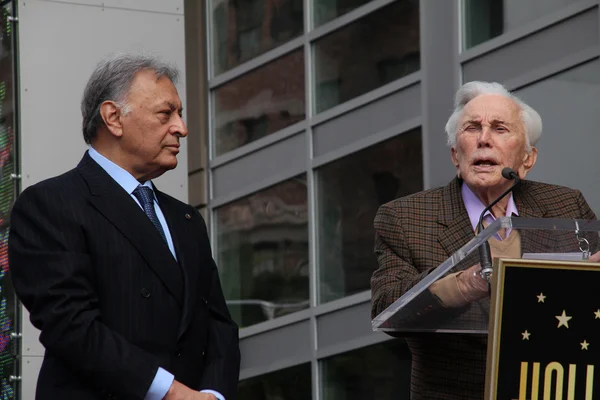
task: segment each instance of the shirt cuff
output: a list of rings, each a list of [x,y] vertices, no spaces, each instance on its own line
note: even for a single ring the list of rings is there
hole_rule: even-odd
[[[217,399],[221,400],[225,400],[225,399],[222,394],[216,391],[210,390],[202,390],[200,391],[204,393],[208,393],[212,394],[217,397]]]
[[[159,367],[154,379],[144,399],[145,400],[162,400],[165,396],[170,388],[174,380],[174,375],[163,369]]]

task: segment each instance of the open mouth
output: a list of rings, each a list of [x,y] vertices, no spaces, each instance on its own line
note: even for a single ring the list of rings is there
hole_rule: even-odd
[[[495,160],[491,159],[477,159],[472,165],[486,167],[490,167],[498,165],[498,164]]]

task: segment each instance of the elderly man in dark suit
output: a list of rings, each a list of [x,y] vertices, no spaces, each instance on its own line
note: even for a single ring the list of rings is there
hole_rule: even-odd
[[[513,183],[501,176],[502,168],[511,167],[523,180],[535,164],[537,156],[535,145],[541,135],[542,123],[538,113],[497,83],[469,82],[459,89],[456,96],[455,109],[446,126],[452,161],[458,176],[446,186],[422,192],[384,204],[377,213],[374,224],[376,233],[375,252],[378,258],[379,267],[372,276],[372,317],[378,315],[446,259],[474,237],[480,213]],[[409,336],[407,340],[413,356],[411,390],[411,400],[447,399],[478,400],[483,399],[486,365],[486,337],[481,335],[423,334]],[[490,222],[499,217],[515,215],[534,218],[596,219],[594,214],[579,191],[563,187],[530,181],[523,181],[512,193],[493,206],[486,217]],[[451,314],[469,321],[484,320],[489,309],[488,284],[480,275],[481,266],[471,257],[472,263],[457,268],[433,285],[430,290],[434,302],[429,309],[451,309]],[[544,240],[513,230],[489,241],[492,256],[520,258],[522,253],[539,250]],[[600,253],[596,253],[590,260],[599,261]]]
[[[29,312],[33,325],[41,330],[40,340],[46,350],[37,385],[36,399],[167,399],[234,400],[239,372],[238,328],[230,317],[222,292],[217,268],[212,258],[205,222],[195,209],[159,191],[152,183],[153,179],[176,167],[180,141],[188,133],[182,117],[182,105],[175,86],[177,70],[155,58],[125,54],[114,56],[100,63],[87,84],[81,105],[84,139],[90,146],[77,167],[66,173],[27,188],[19,197],[13,209],[9,246],[12,279],[16,293]]]

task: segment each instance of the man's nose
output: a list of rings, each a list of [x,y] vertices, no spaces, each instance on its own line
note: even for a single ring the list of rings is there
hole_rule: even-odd
[[[478,138],[478,147],[489,147],[491,144],[491,131],[490,127],[483,126],[481,130],[481,132]]]
[[[188,134],[187,126],[186,125],[182,118],[178,116],[178,121],[174,124],[173,129],[174,130],[172,133],[177,135],[181,137],[186,137]]]

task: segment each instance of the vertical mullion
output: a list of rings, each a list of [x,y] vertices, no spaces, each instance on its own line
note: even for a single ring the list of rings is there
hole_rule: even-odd
[[[315,176],[312,168],[313,148],[313,137],[311,125],[312,124],[308,123],[305,134],[307,135],[306,139],[307,147],[306,169],[308,205],[309,261],[309,285],[310,305],[312,308],[316,307],[318,299],[318,269],[316,219],[316,195]],[[309,123],[313,115],[313,73],[312,64],[311,44],[308,38],[308,32],[312,29],[313,11],[312,6],[313,0],[304,0],[304,57],[305,79],[305,99],[306,119]],[[317,357],[317,321],[316,317],[313,313],[310,318],[310,326],[312,347],[311,362],[311,384],[312,400],[320,400],[320,380],[319,367]]]
[[[216,232],[216,222],[215,211],[212,206],[213,192],[213,170],[210,162],[214,157],[213,146],[215,133],[213,132],[214,122],[214,93],[207,84],[208,89],[207,98],[207,136],[206,147],[207,145],[206,188],[207,210],[206,215],[210,240],[213,256],[217,260],[218,258],[218,240]],[[204,1],[204,17],[206,45],[206,81],[209,82],[212,76],[213,66],[213,38],[211,33],[212,21],[212,6],[213,0]],[[217,269],[220,267],[217,261]]]

